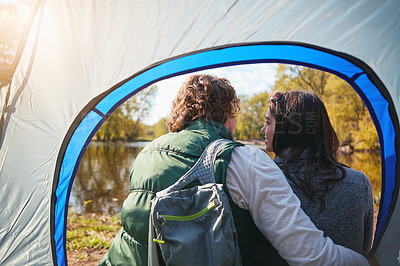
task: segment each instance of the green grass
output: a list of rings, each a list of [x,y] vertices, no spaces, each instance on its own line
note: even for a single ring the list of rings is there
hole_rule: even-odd
[[[117,233],[121,227],[120,219],[116,216],[109,216],[93,214],[83,216],[72,214],[67,217],[67,250],[97,249],[108,249]]]

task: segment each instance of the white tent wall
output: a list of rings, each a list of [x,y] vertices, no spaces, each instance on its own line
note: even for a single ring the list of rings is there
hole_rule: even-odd
[[[51,204],[58,160],[62,160],[63,144],[68,139],[67,132],[74,127],[73,122],[86,114],[85,108],[93,99],[127,78],[156,63],[184,54],[225,45],[277,41],[299,42],[315,45],[347,54],[359,59],[371,67],[387,89],[399,118],[400,89],[400,47],[400,2],[368,0],[362,1],[327,1],[307,0],[289,1],[209,0],[187,1],[174,0],[168,1],[106,1],[45,1],[40,1],[40,8],[29,35],[26,46],[13,78],[0,151],[0,256],[0,265],[49,265],[55,262],[52,246],[53,236]],[[383,265],[392,265],[400,247],[399,228],[400,211],[397,203],[385,233],[375,253]]]

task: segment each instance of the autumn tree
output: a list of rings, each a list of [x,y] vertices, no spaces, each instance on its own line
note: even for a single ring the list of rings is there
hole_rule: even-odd
[[[165,118],[161,118],[159,122],[154,125],[154,138],[156,138],[169,132],[166,122],[167,122],[167,119]]]
[[[157,90],[157,86],[152,86],[152,87],[145,89],[129,99],[116,109],[108,119],[104,123],[96,134],[95,139],[106,141],[115,140],[133,140],[143,133],[144,129],[141,122],[149,115],[149,111],[154,97]]]
[[[267,104],[269,96],[269,92],[262,92],[251,97],[245,96],[239,96],[241,101],[241,109],[237,116],[236,121],[236,130],[235,134],[236,138],[243,140],[252,139],[261,139],[262,135],[260,131],[263,125],[265,118],[267,108]]]

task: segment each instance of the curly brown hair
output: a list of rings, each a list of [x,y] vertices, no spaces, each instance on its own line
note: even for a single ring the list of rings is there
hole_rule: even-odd
[[[219,78],[213,75],[203,74],[201,75],[192,75],[182,84],[174,100],[170,116],[168,118],[167,125],[170,132],[177,132],[185,128],[186,125],[197,119],[213,120],[223,125],[228,119],[228,118],[234,116],[240,109],[240,102],[236,94],[235,90],[227,79],[223,78]]]

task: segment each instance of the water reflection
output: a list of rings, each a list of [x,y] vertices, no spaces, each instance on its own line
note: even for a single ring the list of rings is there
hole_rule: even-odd
[[[135,158],[148,142],[122,143],[124,142],[110,143],[101,143],[92,141],[85,153],[83,157],[71,192],[69,212],[81,214],[90,213],[96,213],[115,214],[120,212],[123,202],[129,193],[130,187],[129,174]],[[345,164],[366,174],[371,182],[375,196],[375,200],[379,202],[379,195],[381,188],[381,169],[380,156],[379,152],[355,152],[351,154],[341,154],[338,159]]]
[[[134,160],[139,153],[148,142],[122,143],[104,143],[92,141],[85,153],[81,161],[71,193],[69,212],[82,214],[85,213],[101,213],[112,214],[119,213],[123,202],[129,193],[129,176]]]

